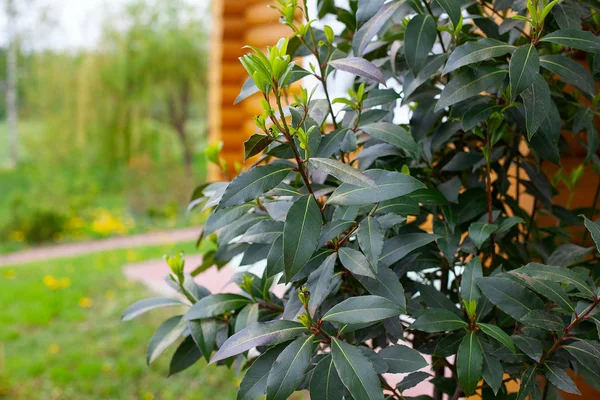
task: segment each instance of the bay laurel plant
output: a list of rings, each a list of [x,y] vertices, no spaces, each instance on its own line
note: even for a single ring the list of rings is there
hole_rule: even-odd
[[[296,0],[280,0],[273,5],[294,34],[264,51],[251,47],[241,61],[250,76],[237,100],[259,95],[263,112],[255,118],[257,132],[247,139],[244,154],[254,162],[230,182],[212,182],[196,189],[189,209],[211,210],[203,232],[204,262],[187,275],[182,254],[166,258],[172,272],[167,281],[181,296],[143,300],[124,312],[127,320],[156,307],[179,305],[182,311],[163,323],[149,341],[148,363],[177,342],[170,373],[181,371],[202,358],[243,374],[238,399],[285,399],[303,389],[314,399],[404,399],[407,390],[426,380],[432,392],[418,399],[461,398],[478,392],[483,398],[556,399],[563,392],[579,393],[574,379],[600,389],[600,292],[596,284],[600,275],[600,221],[595,222],[597,193],[587,207],[574,210],[556,197],[576,189],[584,171],[598,174],[598,135],[593,117],[599,115],[596,79],[600,73],[600,3],[596,1],[350,0],[345,9],[332,0],[317,0],[318,15],[311,16]],[[234,277],[239,293],[212,293],[193,281],[203,282],[201,272],[212,265],[222,266],[235,259],[261,273],[241,272]],[[340,70],[355,75],[348,97],[332,98],[329,77]],[[293,83],[308,75],[315,77],[322,96],[311,87],[299,89]],[[582,150],[578,168],[559,170],[562,161]],[[287,284],[285,294],[278,296],[271,289],[275,283]],[[318,20],[335,18],[335,30]],[[508,394],[510,385],[520,384],[518,393]],[[214,147],[210,158],[223,166]]]

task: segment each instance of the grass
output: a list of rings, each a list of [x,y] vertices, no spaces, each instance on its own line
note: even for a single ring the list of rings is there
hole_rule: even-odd
[[[167,378],[169,361],[174,349],[170,349],[148,368],[145,359],[146,344],[161,321],[177,312],[173,308],[155,310],[133,321],[120,323],[121,311],[134,302],[150,295],[144,286],[125,280],[120,268],[127,262],[156,258],[172,250],[174,246],[161,246],[99,253],[70,259],[61,259],[19,266],[0,268],[0,376],[0,398],[15,399],[213,399],[234,399],[236,377],[232,371],[213,365],[206,368],[204,360],[180,374]],[[193,243],[176,246],[192,254]]]

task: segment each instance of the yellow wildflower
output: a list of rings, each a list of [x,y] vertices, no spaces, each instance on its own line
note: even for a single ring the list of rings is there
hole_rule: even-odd
[[[56,290],[60,287],[60,283],[59,282],[54,276],[50,275],[46,275],[42,280],[43,284],[52,290]]]
[[[54,343],[48,347],[48,352],[51,354],[57,354],[61,351],[61,347],[58,344]]]
[[[92,299],[91,299],[87,297],[83,297],[79,299],[79,303],[80,307],[85,308],[91,308],[93,304]]]
[[[70,278],[66,277],[62,277],[64,278],[60,278],[59,283],[60,287],[63,288],[67,288],[71,286],[71,282]]]
[[[136,260],[137,258],[137,253],[133,251],[129,250],[130,251],[127,251],[126,257],[127,261],[131,262]]]

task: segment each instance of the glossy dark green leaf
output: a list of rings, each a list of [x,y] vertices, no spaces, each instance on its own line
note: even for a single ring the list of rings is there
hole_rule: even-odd
[[[266,394],[267,384],[267,378],[276,359],[286,346],[286,344],[281,344],[268,350],[255,360],[246,372],[240,386],[237,396],[237,400],[254,400],[262,395]]]
[[[180,306],[184,305],[181,300],[177,299],[162,297],[155,297],[141,300],[135,303],[126,309],[122,314],[121,321],[128,321],[133,319],[146,312],[157,308],[169,306]]]
[[[232,180],[225,190],[218,206],[222,208],[241,204],[254,199],[277,186],[292,170],[292,166],[281,164],[270,164],[268,165],[258,166],[254,167],[247,171],[242,173]]]
[[[194,364],[202,357],[202,353],[196,345],[192,338],[188,335],[181,343],[176,350],[171,360],[169,368],[169,377],[188,368]]]
[[[267,220],[263,220],[250,227],[239,241],[249,243],[272,244],[277,238],[283,234],[283,223],[279,221]]]
[[[452,355],[456,354],[460,344],[465,336],[465,331],[460,331],[450,334],[451,335],[446,335],[437,342],[435,349],[433,353],[435,356],[444,357],[448,357]]]
[[[407,373],[416,371],[429,365],[428,363],[419,352],[407,346],[401,345],[393,345],[395,346],[390,346],[383,349],[378,353],[381,356],[388,366],[388,373]]]
[[[425,233],[410,233],[390,238],[385,241],[381,255],[379,259],[379,268],[383,267],[387,267],[402,259],[409,253],[414,250],[424,246],[434,241],[439,238],[439,236]]]
[[[252,204],[242,204],[242,205],[221,209],[217,211],[212,213],[207,219],[206,223],[204,227],[204,234],[209,235],[213,233],[217,230],[234,222],[249,212],[255,206]]]
[[[406,130],[399,126],[388,122],[378,122],[360,127],[364,132],[377,139],[393,145],[398,148],[406,151],[410,154],[415,155],[418,153],[418,148],[417,144],[411,135]]]
[[[373,366],[365,355],[356,347],[334,337],[331,337],[331,353],[335,367],[341,380],[350,393],[355,399],[368,400],[384,400],[383,394],[379,380]]]
[[[593,240],[596,245],[598,252],[600,252],[600,220],[597,220],[594,222],[584,216],[584,222],[585,226],[589,232],[590,232]]]
[[[517,400],[526,400],[530,394],[534,393],[535,391],[540,389],[537,386],[537,365],[534,364],[525,370],[521,376],[520,388],[517,396]]]
[[[425,64],[416,76],[411,72],[409,70],[404,77],[403,90],[404,95],[402,101],[403,104],[407,104],[410,100],[413,93],[418,94],[417,89],[431,78],[437,73],[444,63],[446,59],[446,55],[437,55],[429,57]]]
[[[328,62],[329,66],[341,71],[347,72],[366,79],[370,81],[377,82],[385,85],[385,77],[379,68],[369,61],[361,57],[348,57],[339,59]]]
[[[344,324],[355,324],[375,322],[399,315],[404,311],[395,303],[383,297],[372,295],[361,296],[351,297],[332,307],[322,318],[321,320],[337,322]]]
[[[511,53],[515,50],[515,47],[507,43],[491,38],[484,38],[474,42],[468,42],[459,46],[451,53],[447,63],[443,71],[443,75],[455,70],[463,66],[487,60],[496,57],[502,56],[506,54]]]
[[[378,261],[383,248],[384,238],[384,230],[375,218],[368,216],[361,221],[357,232],[357,237],[359,244],[367,259],[371,264],[376,273],[378,269]]]
[[[481,262],[479,257],[475,257],[468,262],[465,266],[461,280],[461,295],[462,299],[469,303],[473,300],[477,301],[481,298],[481,293],[478,286],[476,282],[479,278],[483,277],[483,272]]]
[[[399,197],[381,202],[380,203],[376,211],[376,214],[383,214],[392,213],[405,216],[410,215],[418,215],[420,211],[419,204],[409,196],[401,196]]]
[[[442,308],[452,312],[461,317],[462,315],[454,302],[449,299],[444,293],[438,290],[432,285],[416,284],[416,288],[418,289],[421,296],[422,301],[429,307],[434,309],[438,308]]]
[[[579,6],[577,3],[565,2],[557,2],[552,9],[552,13],[560,28],[563,29],[581,29],[581,16],[579,12]]]
[[[317,248],[322,225],[322,219],[320,210],[313,196],[311,195],[301,197],[293,203],[287,215],[284,227],[283,240],[283,254],[285,269],[285,276],[287,283],[297,274],[311,257]]]
[[[266,273],[268,277],[273,277],[279,273],[283,272],[284,268],[283,253],[283,234],[274,241],[267,255],[267,262]]]
[[[512,100],[513,101],[527,88],[532,85],[536,77],[539,73],[539,69],[540,63],[538,54],[536,48],[531,44],[519,47],[513,54],[510,61],[509,68],[510,85]]]
[[[547,311],[541,310],[533,310],[520,320],[525,324],[529,325],[546,330],[551,331],[562,332],[565,327],[561,319],[557,316]]]
[[[340,276],[333,277],[335,262],[337,258],[337,254],[333,253],[326,258],[318,269],[311,273],[309,276],[306,284],[311,294],[308,305],[308,310],[311,316],[315,315],[317,309],[331,291],[340,280]]]
[[[208,360],[209,362],[211,354],[215,347],[216,342],[217,324],[214,319],[204,319],[200,320],[194,320],[188,321],[188,327],[190,331],[190,335],[202,353],[207,362]]]
[[[303,335],[292,342],[281,352],[273,364],[267,379],[267,400],[287,400],[293,393],[301,382],[308,367],[314,351],[314,335],[309,336]]]
[[[543,37],[540,41],[544,42],[549,42],[559,44],[568,47],[594,53],[596,52],[600,52],[600,39],[591,32],[582,30],[569,28],[570,29],[562,29],[551,33]]]
[[[572,285],[576,288],[582,296],[592,299],[594,298],[594,292],[582,277],[576,273],[566,268],[536,263],[530,263],[510,273],[521,273],[529,276],[535,278],[557,282]]]
[[[345,389],[343,384],[334,366],[333,359],[330,355],[326,355],[317,365],[313,372],[310,384],[310,396],[311,400],[343,400]]]
[[[587,248],[576,245],[577,244],[568,243],[559,246],[554,250],[550,256],[546,261],[547,264],[552,265],[563,267],[567,267],[571,266],[580,262],[592,251],[592,247]]]
[[[347,184],[342,184],[336,189],[327,202],[328,204],[347,205],[365,205],[392,199],[411,193],[414,191],[425,187],[425,185],[413,177],[398,172],[373,169],[364,173],[375,181],[379,190],[370,189]]]
[[[356,14],[357,24],[361,25],[367,21],[375,15],[380,9],[384,5],[384,0],[358,0],[358,2]]]
[[[498,359],[492,355],[484,351],[482,352],[483,358],[483,363],[482,376],[486,383],[491,387],[496,395],[503,383],[503,370],[502,365]]]
[[[459,0],[435,0],[444,10],[448,15],[454,27],[457,27],[460,22],[461,14],[461,8],[462,2]]]
[[[521,95],[525,109],[526,127],[529,141],[536,133],[546,118],[548,114],[552,109],[552,100],[550,96],[550,91],[547,83],[540,74],[538,75],[531,86],[528,87]]]
[[[479,222],[473,222],[469,227],[469,236],[479,250],[485,242],[499,227],[495,224],[491,224]]]
[[[581,365],[591,371],[598,371],[600,368],[600,343],[579,339],[571,343],[563,345],[562,348],[566,349]]]
[[[470,332],[463,340],[459,347],[457,355],[457,374],[459,382],[465,394],[469,395],[473,394],[482,376],[483,362],[483,352],[481,344],[475,332]]]
[[[491,104],[476,104],[468,109],[463,116],[462,122],[462,126],[463,130],[468,131],[472,129],[476,126],[485,121],[495,112],[499,111],[503,108],[497,105]]]
[[[501,343],[508,348],[513,352],[516,351],[514,343],[511,337],[507,334],[499,327],[495,325],[490,324],[478,323],[477,325],[481,330],[482,332],[496,340]]]
[[[314,168],[329,174],[335,177],[345,183],[353,185],[376,189],[377,187],[374,180],[367,176],[357,169],[333,159],[325,158],[310,158],[309,163]]]
[[[525,274],[520,273],[514,270],[512,273],[523,281],[529,287],[539,294],[546,297],[556,303],[559,307],[568,312],[573,313],[575,310],[574,306],[566,292],[560,284],[552,281],[533,278]]]
[[[330,241],[335,238],[343,232],[349,229],[355,225],[355,221],[350,221],[335,219],[329,222],[323,226],[321,232],[318,244],[318,247],[322,247]]]
[[[467,327],[468,324],[456,314],[446,309],[430,308],[417,318],[409,328],[412,329],[430,333],[435,332],[452,331]]]
[[[394,302],[401,308],[404,314],[406,311],[406,299],[404,294],[404,290],[397,276],[390,268],[384,267],[377,268],[378,269],[376,278],[371,278],[366,276],[356,275],[357,280],[365,287],[370,294],[384,297]]]
[[[569,393],[577,394],[581,394],[576,385],[573,381],[561,367],[553,363],[549,362],[544,364],[545,369],[544,374],[551,383],[558,388],[563,391]]]
[[[504,80],[507,70],[498,69],[493,67],[482,66],[474,72],[468,69],[462,70],[456,74],[450,82],[445,86],[435,107],[435,111],[438,111],[462,101],[477,95],[493,86],[498,86]]]
[[[352,45],[355,54],[360,56],[364,55],[368,45],[371,41],[379,32],[392,16],[405,2],[404,0],[400,0],[400,1],[384,4],[375,15],[366,22],[354,35]]]
[[[260,134],[253,134],[244,144],[244,161],[253,156],[258,154],[264,150],[271,142],[271,138],[269,136]]]
[[[522,318],[534,309],[544,309],[544,305],[538,297],[534,293],[510,279],[501,277],[488,277],[477,279],[477,283],[481,290],[490,301],[507,314],[518,320]]]
[[[302,333],[306,332],[306,328],[298,322],[282,320],[277,320],[263,323],[256,323],[235,334],[228,338],[213,357],[211,363],[239,354],[258,346],[273,345],[292,340]]]
[[[236,333],[241,331],[247,327],[257,322],[258,322],[259,312],[259,303],[253,303],[247,305],[238,312],[235,322],[234,332]]]
[[[529,357],[538,362],[541,360],[543,349],[542,343],[537,339],[528,336],[523,334],[517,334],[512,336],[513,341],[517,348],[527,355]]]
[[[426,372],[422,371],[416,371],[418,372],[411,373],[404,377],[402,381],[398,383],[397,388],[402,392],[412,388],[432,377],[432,375]]]
[[[181,316],[174,316],[163,322],[152,336],[148,344],[146,361],[149,364],[155,360],[171,345],[182,335],[185,330],[187,325]]]
[[[411,72],[415,75],[417,75],[427,60],[428,55],[431,50],[436,39],[436,24],[433,18],[429,15],[424,15],[418,14],[411,19],[406,28],[404,47],[405,57]]]
[[[365,256],[361,252],[348,247],[343,247],[339,249],[338,254],[342,265],[354,275],[360,275],[376,279],[375,271]]]
[[[220,294],[216,294],[205,297],[194,304],[186,314],[184,319],[191,320],[209,318],[242,308],[252,300],[239,294],[222,293]]]
[[[587,69],[577,62],[567,56],[559,55],[548,55],[540,58],[540,62],[542,67],[560,76],[568,83],[580,89],[592,97],[595,95],[595,86],[593,77]]]

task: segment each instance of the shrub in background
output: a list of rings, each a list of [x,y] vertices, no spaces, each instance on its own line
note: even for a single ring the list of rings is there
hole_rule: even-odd
[[[260,91],[264,112],[255,118],[259,131],[245,142],[246,157],[257,156],[254,164],[230,182],[209,183],[196,190],[191,206],[213,210],[205,226],[203,240],[217,244],[194,274],[216,261],[220,266],[240,254],[242,266],[266,262],[264,274],[241,273],[236,279],[242,294],[212,294],[183,273],[183,256],[167,258],[172,273],[167,282],[186,299],[153,298],[139,302],[124,312],[125,321],[155,307],[184,304],[183,311],[162,324],[149,342],[149,363],[182,337],[171,363],[171,374],[186,368],[203,356],[210,362],[245,370],[237,398],[252,399],[266,393],[267,399],[286,399],[296,390],[308,389],[312,399],[402,399],[404,391],[427,379],[435,386],[432,398],[440,400],[445,393],[454,399],[480,392],[484,399],[508,397],[506,383],[520,381],[520,391],[510,398],[557,399],[560,391],[579,392],[567,371],[572,370],[597,389],[600,367],[598,266],[599,254],[590,237],[600,246],[600,222],[593,222],[597,198],[590,199],[590,209],[572,210],[555,204],[556,183],[564,179],[572,189],[586,167],[598,172],[598,136],[593,119],[598,112],[595,78],[600,71],[599,6],[596,1],[544,1],[350,1],[347,10],[328,0],[318,0],[319,18],[332,14],[344,27],[337,36],[329,26],[317,30],[305,8],[303,21],[296,21],[297,1],[279,0],[276,7],[296,34],[264,52],[255,49],[240,59],[250,76],[238,100]],[[546,176],[543,164],[558,164],[576,141],[587,149],[586,164],[570,175]],[[326,78],[337,69],[357,75],[348,97],[331,99]],[[308,74],[319,79],[326,98],[315,99],[312,88],[302,90],[288,107],[284,100],[289,84]],[[276,280],[290,285],[281,299],[269,290]],[[314,54],[315,60],[307,70],[294,63],[294,58]],[[391,386],[383,374],[410,373],[396,386]],[[399,105],[410,109],[410,123],[398,124]],[[522,190],[534,198],[533,211],[522,208]],[[554,221],[541,226],[535,217],[543,214]]]

